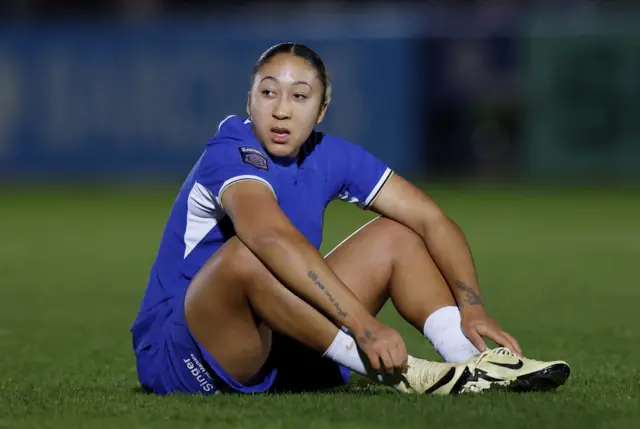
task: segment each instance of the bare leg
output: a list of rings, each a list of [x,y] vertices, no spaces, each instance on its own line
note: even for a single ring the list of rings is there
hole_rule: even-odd
[[[227,372],[238,381],[245,382],[260,371],[269,356],[272,338],[271,329],[294,339],[320,354],[328,348],[339,330],[332,322],[311,306],[284,287],[240,240],[234,237],[216,252],[193,280],[188,289],[185,300],[185,314],[190,331]]]
[[[377,314],[389,297],[398,311],[409,323],[421,332],[428,316],[439,308],[457,305],[445,280],[430,255],[422,239],[408,228],[390,219],[380,217],[364,226],[333,250],[326,258],[328,264],[369,310],[373,314]]]
[[[216,252],[193,280],[186,294],[185,305],[186,320],[192,333],[229,374],[240,382],[247,381],[263,367],[271,351],[272,329],[295,340],[320,354],[329,348],[339,329],[322,314],[284,287],[237,238],[233,238]],[[373,314],[377,314],[389,297],[403,317],[420,331],[427,317],[440,307],[456,305],[452,294],[420,237],[397,222],[384,218],[379,218],[362,228],[337,247],[326,259],[328,264]]]
[[[320,354],[328,349],[339,332],[337,327],[318,311],[284,287],[237,238],[233,238],[211,257],[189,287],[185,301],[186,318],[191,332],[232,377],[241,382],[249,381],[265,364],[270,354],[273,330]],[[455,301],[446,283],[420,237],[402,225],[385,218],[380,218],[360,229],[325,258],[335,272],[373,314],[377,314],[389,297],[401,315],[420,331],[426,319],[437,310],[446,306],[455,306]],[[419,378],[426,369],[427,377],[414,383],[424,390],[436,386],[431,382],[453,373],[446,365],[416,359],[417,370],[413,371],[411,365],[406,375]],[[447,383],[445,395],[463,374],[457,366],[455,377]],[[537,370],[530,373],[529,382],[536,381],[539,373],[544,378],[545,373]],[[553,387],[562,384],[568,374],[568,368],[564,363],[561,369],[564,375],[560,383],[554,382]],[[473,384],[473,380],[468,380],[464,386]]]

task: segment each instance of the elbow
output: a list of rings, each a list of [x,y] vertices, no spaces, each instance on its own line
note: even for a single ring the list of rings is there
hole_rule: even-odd
[[[271,252],[275,249],[283,247],[283,240],[285,236],[281,227],[265,222],[266,223],[261,223],[239,228],[236,226],[236,234],[241,242],[251,250],[255,254],[259,256],[267,252]]]
[[[459,229],[458,224],[449,217],[441,210],[435,210],[427,216],[425,216],[422,225],[423,237],[426,238],[446,231],[450,231],[453,229]]]

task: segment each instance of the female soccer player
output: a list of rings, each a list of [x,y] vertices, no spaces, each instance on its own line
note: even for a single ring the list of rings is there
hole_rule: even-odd
[[[491,319],[483,307],[471,253],[460,229],[430,198],[361,147],[313,130],[324,118],[331,99],[331,84],[323,61],[307,46],[286,42],[269,48],[255,64],[247,104],[248,119],[231,116],[223,121],[182,186],[169,217],[137,319],[131,328],[140,384],[147,390],[161,395],[174,392],[211,393],[228,391],[250,393],[279,390],[309,391],[343,385],[352,370],[403,392],[449,394],[481,391],[497,386],[518,390],[551,390],[564,383],[570,372],[567,364],[560,361],[546,363],[524,358],[518,342]],[[324,259],[319,252],[325,207],[335,198],[350,202],[381,215],[344,241]],[[389,298],[401,315],[434,345],[446,363],[430,362],[410,356],[400,335],[374,317]],[[482,337],[493,340],[502,347],[488,351]]]

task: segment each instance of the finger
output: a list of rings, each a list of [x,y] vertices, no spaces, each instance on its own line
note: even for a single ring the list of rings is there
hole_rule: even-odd
[[[369,361],[369,363],[371,367],[375,372],[379,372],[380,370],[380,358],[378,354],[374,353],[366,352],[367,357]]]
[[[506,332],[502,333],[508,338],[509,338],[514,347],[513,351],[519,356],[523,356],[523,352],[521,347],[518,342],[513,336]]]
[[[390,375],[393,375],[395,366],[394,361],[391,350],[386,350],[380,354],[383,360],[384,368],[385,372]]]
[[[401,344],[397,344],[396,346],[391,349],[391,352],[393,360],[394,372],[397,370],[401,370],[404,368],[404,364],[405,358],[403,352],[403,350]]]
[[[483,336],[495,342],[499,346],[505,347],[509,347],[510,341],[503,334],[502,330],[494,326],[480,325],[477,329],[478,333]]]
[[[399,349],[400,354],[401,358],[401,370],[405,371],[404,370],[408,365],[408,352],[406,348],[406,345],[402,342]]]
[[[486,344],[482,338],[479,334],[475,329],[473,329],[469,331],[471,332],[466,333],[467,338],[471,341],[471,342],[480,352],[484,352],[487,348]]]
[[[494,341],[500,346],[505,347],[511,351],[511,352],[516,353],[515,347],[509,338],[501,332],[501,333],[497,334],[495,339]]]

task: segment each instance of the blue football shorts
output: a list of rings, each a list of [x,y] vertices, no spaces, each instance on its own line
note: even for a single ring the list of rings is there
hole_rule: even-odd
[[[161,395],[176,393],[203,394],[230,393],[297,392],[312,392],[342,386],[348,382],[350,371],[289,338],[273,334],[272,350],[264,370],[245,385],[231,377],[199,343],[191,334],[186,323],[184,311],[184,296],[169,303],[159,312],[152,328],[153,335],[145,341],[147,346],[137,354],[136,363],[139,381],[145,391]]]

